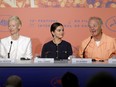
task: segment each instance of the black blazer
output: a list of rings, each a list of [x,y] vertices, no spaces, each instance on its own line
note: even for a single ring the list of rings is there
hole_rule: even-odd
[[[56,60],[64,59],[68,59],[69,56],[72,55],[72,48],[70,43],[66,41],[62,40],[62,42],[57,45],[52,41],[50,41],[44,44],[42,50],[41,57],[44,58],[54,58]]]

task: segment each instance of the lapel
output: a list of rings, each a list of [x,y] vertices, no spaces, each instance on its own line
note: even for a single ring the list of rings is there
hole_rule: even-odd
[[[105,39],[106,35],[102,33],[102,36],[100,41],[100,45],[97,47],[99,47],[105,44],[106,42],[106,37]]]
[[[20,35],[18,40],[17,47],[17,53],[20,53],[20,49],[22,49],[22,45],[18,45],[21,44],[21,40],[22,40]]]
[[[106,37],[105,39],[106,36],[103,32],[102,35],[100,42],[100,45],[98,46],[99,47],[106,43]],[[96,43],[94,39],[92,38],[91,42],[90,42],[89,46],[93,48],[93,47],[97,47],[96,45]]]
[[[94,40],[93,37],[89,45],[89,46],[93,48],[95,45],[96,45]]]

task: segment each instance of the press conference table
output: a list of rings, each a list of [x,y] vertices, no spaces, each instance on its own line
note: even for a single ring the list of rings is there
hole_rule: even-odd
[[[3,77],[5,79],[9,76],[13,74],[20,76],[22,79],[23,77],[24,84],[25,86],[23,87],[31,87],[35,86],[42,87],[56,87],[55,83],[57,83],[58,82],[60,77],[65,73],[67,72],[71,72],[75,74],[79,78],[80,82],[80,87],[86,87],[85,85],[87,80],[93,75],[98,72],[104,71],[107,72],[111,73],[114,76],[116,76],[116,64],[108,64],[108,62],[107,61],[103,62],[97,62],[87,63],[89,64],[85,63],[76,63],[74,64],[70,62],[72,61],[56,61],[53,63],[33,63],[32,61],[28,60],[24,60],[22,61],[21,61],[17,63],[0,63],[0,75],[2,76],[0,82],[3,81]],[[32,84],[33,83],[35,84]]]
[[[74,63],[74,64],[69,61],[56,61],[53,63],[33,63],[32,61],[28,60],[23,60],[17,63],[0,63],[0,67],[66,67],[64,68],[69,67],[116,67],[116,63],[114,64],[109,64],[107,61],[103,62],[99,62],[85,63]]]

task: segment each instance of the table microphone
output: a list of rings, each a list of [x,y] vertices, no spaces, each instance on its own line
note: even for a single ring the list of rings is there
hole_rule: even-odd
[[[90,40],[87,44],[83,51],[82,56],[83,54],[83,58],[85,58],[85,51],[91,41],[93,37],[92,35],[90,38]]]
[[[8,54],[8,58],[10,58],[10,54],[13,42],[14,41],[9,42],[11,43],[10,48]]]
[[[45,52],[45,57],[48,58],[48,53],[49,55],[50,51],[46,51],[48,52]]]

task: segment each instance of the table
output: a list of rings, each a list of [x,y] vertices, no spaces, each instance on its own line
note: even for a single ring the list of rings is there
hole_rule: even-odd
[[[1,87],[2,87],[5,82],[6,78],[11,75],[15,75],[13,74],[20,76],[23,80],[23,87],[61,87],[61,85],[62,84],[58,83],[64,73],[69,72],[71,72],[75,74],[79,79],[80,83],[80,87],[85,87],[86,85],[87,80],[96,73],[103,71],[110,73],[115,77],[116,77],[116,64],[109,64],[106,62],[95,62],[88,64],[73,64],[69,61],[55,61],[55,63],[37,63],[35,64],[31,62],[33,61],[22,61],[22,63],[13,64],[9,64],[5,63],[4,64],[0,64],[0,81]]]

